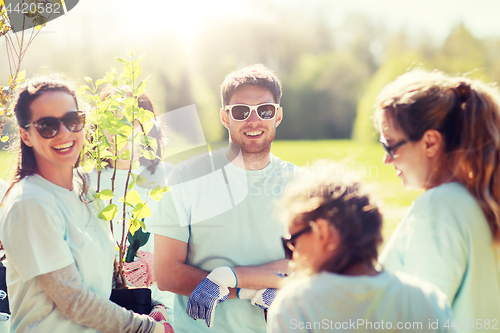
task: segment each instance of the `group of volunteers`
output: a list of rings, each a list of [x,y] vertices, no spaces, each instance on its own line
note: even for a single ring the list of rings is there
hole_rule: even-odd
[[[362,331],[487,332],[500,327],[500,96],[498,88],[464,77],[452,77],[437,71],[411,70],[383,88],[376,101],[373,119],[385,152],[383,163],[393,165],[405,188],[424,189],[394,232],[380,255],[382,215],[361,184],[338,174],[339,165],[324,161],[304,170],[271,154],[271,146],[285,113],[280,105],[281,83],[274,73],[263,65],[255,65],[230,73],[222,84],[220,118],[230,137],[227,146],[198,153],[176,164],[144,159],[136,173],[169,187],[162,200],[151,207],[152,215],[145,220],[149,241],[136,254],[136,260],[125,264],[125,277],[130,287],[151,287],[154,305],[149,316],[127,310],[109,300],[113,284],[115,242],[123,237],[120,232],[110,233],[109,223],[96,217],[103,204],[93,196],[98,177],[95,170],[86,175],[80,167],[86,135],[85,110],[81,110],[74,90],[68,82],[54,76],[34,76],[21,90],[13,107],[19,128],[19,143],[14,144],[17,166],[10,183],[0,182],[0,240],[5,256],[10,317],[0,328],[12,333],[31,332],[184,332],[188,333],[303,332]],[[115,182],[124,185],[131,161],[113,159],[99,177],[109,183],[116,163]],[[137,99],[140,107],[155,112],[150,98],[143,94]],[[154,126],[151,134],[162,146],[160,131]],[[146,190],[134,185],[141,194]]]

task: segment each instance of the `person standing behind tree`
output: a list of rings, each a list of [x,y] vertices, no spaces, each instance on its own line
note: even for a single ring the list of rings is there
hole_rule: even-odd
[[[432,282],[446,294],[452,305],[457,325],[461,332],[491,331],[488,328],[500,327],[500,264],[499,260],[500,232],[500,94],[497,88],[465,77],[451,77],[437,71],[432,72],[416,69],[399,77],[380,92],[376,102],[374,118],[376,127],[380,132],[380,140],[385,148],[384,163],[393,165],[405,188],[424,189],[424,193],[414,201],[409,211],[397,227],[380,256],[380,261],[389,272],[403,271]]]
[[[150,288],[152,292],[152,299],[163,304],[167,307],[169,324],[174,324],[173,305],[174,294],[159,290],[154,280],[153,269],[154,237],[140,229],[136,232],[147,239],[146,243],[137,251],[133,261],[124,263],[124,275],[127,280],[127,284],[139,288]],[[164,183],[168,167],[161,159],[162,138],[160,129],[156,119],[156,115],[152,100],[147,94],[143,93],[137,99],[138,107],[153,113],[155,120],[155,124],[147,135],[155,140],[157,148],[156,152],[157,158],[149,160],[143,157],[139,158],[140,165],[138,169],[132,170],[133,174],[141,176],[144,182],[136,182],[133,189],[138,191],[143,201],[147,201],[149,190]],[[101,171],[99,189],[112,189],[111,178],[115,177],[114,183],[115,193],[123,194],[131,161],[122,159],[116,159],[116,174],[113,159],[109,159],[109,165]],[[113,234],[115,243],[120,244],[122,237],[121,219],[124,213],[121,208],[114,221]],[[91,185],[97,188],[98,182],[97,170],[95,168],[88,173]],[[112,89],[106,89],[100,94],[103,100],[114,93]],[[148,200],[147,204],[151,211],[155,211],[157,200]],[[126,91],[129,97],[133,97],[130,87],[121,87],[121,90]],[[140,122],[136,121],[136,132],[144,130]],[[150,218],[144,220],[147,229]],[[108,141],[112,142],[113,138],[111,136]]]
[[[155,275],[159,288],[176,293],[175,314],[176,332],[265,332],[265,317],[263,309],[270,305],[281,279],[275,272],[286,272],[287,266],[280,240],[284,230],[272,216],[273,201],[280,197],[297,167],[290,163],[281,160],[270,152],[276,129],[283,117],[283,111],[279,105],[281,94],[281,84],[273,72],[261,65],[256,65],[228,74],[221,87],[222,103],[220,119],[229,132],[230,142],[228,148],[223,148],[199,155],[177,165],[169,177],[167,184],[170,188],[160,205],[160,210],[152,215],[157,217],[150,230],[155,236]]]

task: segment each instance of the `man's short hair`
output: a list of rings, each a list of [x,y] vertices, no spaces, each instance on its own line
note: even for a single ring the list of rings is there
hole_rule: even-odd
[[[275,103],[279,103],[281,96],[281,83],[273,71],[261,64],[257,64],[233,72],[227,76],[221,86],[221,91],[222,107],[228,105],[233,94],[244,85],[251,85],[260,87],[269,91],[272,93]]]

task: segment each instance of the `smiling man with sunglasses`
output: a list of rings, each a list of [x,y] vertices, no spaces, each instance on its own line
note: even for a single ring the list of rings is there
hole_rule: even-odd
[[[265,311],[271,304],[281,279],[277,273],[285,273],[288,268],[280,238],[283,234],[283,227],[274,217],[274,203],[285,191],[285,187],[298,169],[295,165],[281,160],[270,152],[277,128],[284,116],[280,105],[281,85],[274,73],[262,65],[255,65],[232,73],[227,76],[221,87],[222,101],[220,116],[222,124],[228,129],[230,142],[228,147],[219,149],[191,158],[179,168],[176,177],[169,177],[169,191],[160,205],[156,226],[148,227],[155,235],[155,276],[159,287],[176,293],[175,312],[175,332],[266,332]],[[190,172],[198,177],[185,178],[187,173],[205,164],[210,173]]]

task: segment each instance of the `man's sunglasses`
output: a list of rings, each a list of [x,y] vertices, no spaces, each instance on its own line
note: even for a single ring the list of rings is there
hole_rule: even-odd
[[[283,247],[285,254],[285,258],[287,259],[291,259],[295,248],[295,244],[297,239],[302,235],[307,232],[308,232],[312,229],[312,225],[310,224],[300,231],[292,235],[288,235],[287,237],[283,237],[281,238]]]
[[[46,139],[54,138],[59,133],[61,121],[65,125],[68,130],[72,132],[78,132],[82,130],[85,124],[85,115],[83,111],[70,111],[60,118],[52,117],[44,117],[37,120],[24,126],[25,129],[31,126],[35,127],[40,135],[41,136]]]
[[[252,106],[243,104],[239,104],[229,105],[225,106],[225,110],[229,112],[232,118],[236,121],[243,121],[247,119],[250,115],[253,109],[255,110],[259,118],[263,120],[268,120],[273,119],[276,115],[277,109],[279,108],[279,104],[271,103],[265,103],[260,105]]]
[[[398,142],[391,146],[389,145],[381,139],[380,141],[388,155],[393,159],[395,154],[395,150],[397,149],[408,142],[406,139],[404,139]]]

